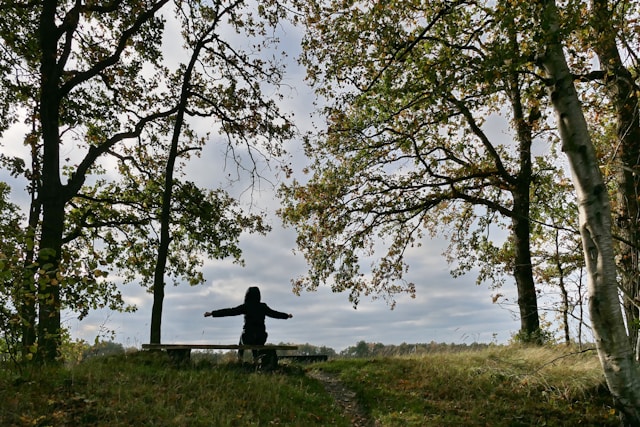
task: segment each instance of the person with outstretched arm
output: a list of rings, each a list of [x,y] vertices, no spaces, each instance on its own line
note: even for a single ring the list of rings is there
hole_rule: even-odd
[[[227,308],[205,312],[203,317],[224,317],[229,316],[244,315],[244,324],[239,343],[241,345],[265,345],[268,335],[266,331],[265,320],[266,316],[279,319],[284,319],[293,318],[292,314],[277,311],[272,309],[265,303],[261,302],[261,295],[258,287],[252,286],[247,289],[245,296],[244,303],[238,306],[231,308]],[[241,362],[244,354],[243,349],[238,350],[238,357]],[[252,350],[254,360],[257,360],[258,354],[258,350]]]

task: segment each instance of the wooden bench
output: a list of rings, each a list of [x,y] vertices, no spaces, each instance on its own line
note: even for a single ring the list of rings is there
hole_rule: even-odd
[[[277,350],[297,350],[299,346],[283,345],[232,345],[210,344],[142,344],[142,350],[165,350],[172,359],[177,362],[185,362],[190,360],[190,354],[192,349],[205,349],[210,350],[215,349],[238,350],[266,350],[275,352]],[[277,358],[274,363],[277,364]]]

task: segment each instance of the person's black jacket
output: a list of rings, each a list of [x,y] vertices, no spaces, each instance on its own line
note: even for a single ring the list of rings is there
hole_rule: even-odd
[[[222,317],[240,315],[244,315],[244,330],[248,332],[266,332],[265,317],[270,317],[280,319],[288,319],[290,314],[277,311],[270,308],[266,303],[259,302],[257,303],[245,303],[235,307],[216,310],[210,312],[210,317]]]

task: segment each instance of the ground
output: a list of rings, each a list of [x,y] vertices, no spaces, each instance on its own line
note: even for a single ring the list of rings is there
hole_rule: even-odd
[[[336,402],[342,409],[347,417],[351,418],[353,427],[377,427],[379,424],[369,418],[365,411],[360,406],[357,401],[355,392],[351,391],[340,382],[337,376],[320,370],[310,370],[307,374],[311,377],[321,382],[324,386],[327,392],[334,398]]]

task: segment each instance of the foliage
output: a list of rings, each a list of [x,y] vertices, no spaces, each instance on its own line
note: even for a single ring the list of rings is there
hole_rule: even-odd
[[[62,342],[60,348],[60,360],[64,362],[67,366],[72,366],[79,363],[83,360],[85,354],[91,346],[85,341],[81,339],[72,339],[68,329],[64,329],[62,335]],[[98,343],[98,339],[96,336],[96,346]]]
[[[421,246],[425,236],[443,236],[451,243],[444,255],[453,266],[454,277],[471,271],[478,272],[477,280],[497,288],[508,279],[516,278],[523,330],[532,334],[539,326],[530,255],[530,207],[542,196],[537,181],[562,176],[563,170],[535,148],[557,140],[547,124],[550,111],[545,105],[544,82],[534,73],[535,33],[524,12],[528,6],[510,7],[511,2],[417,1],[408,4],[383,6],[374,2],[305,2],[300,6],[306,14],[307,32],[302,60],[308,71],[308,78],[328,105],[323,111],[328,127],[307,139],[305,149],[311,160],[306,181],[295,181],[281,190],[284,205],[280,213],[286,223],[294,226],[298,233],[297,245],[311,267],[307,275],[293,280],[296,291],[328,283],[334,291],[350,291],[349,299],[356,305],[361,295],[383,296],[393,304],[396,292],[415,293],[415,285],[404,281],[409,267],[405,255]]]
[[[326,355],[330,358],[336,356],[336,351],[332,348],[324,346],[317,346],[307,343],[303,344],[295,344],[299,347],[295,354],[306,355]],[[284,343],[280,344],[288,345]]]
[[[96,262],[95,267],[120,273],[120,277],[125,283],[134,281],[148,287],[152,284],[159,239],[158,226],[162,188],[157,180],[130,177],[123,183],[101,183],[101,195],[90,197],[84,193],[75,205],[71,218],[82,217],[86,224],[79,228],[77,239],[79,248],[89,248]],[[176,285],[184,280],[193,286],[205,282],[200,269],[205,256],[220,259],[230,257],[241,263],[241,251],[237,244],[242,231],[265,233],[270,229],[261,214],[244,214],[238,202],[222,190],[209,190],[201,189],[191,182],[177,182],[174,196],[172,200],[171,246],[166,273]],[[109,194],[119,193],[117,203],[109,204]]]
[[[82,354],[82,359],[85,360],[89,358],[96,357],[104,357],[108,356],[121,355],[125,353],[125,350],[122,344],[117,343],[110,341],[98,341],[85,349]]]
[[[531,336],[522,331],[518,331],[512,338],[512,341],[517,344],[524,344],[534,342],[539,342],[545,344],[553,343],[554,341],[553,332],[542,329],[537,330],[539,331],[534,332],[534,336]]]
[[[15,361],[21,359],[19,344],[21,334],[21,321],[17,310],[21,294],[21,286],[23,274],[24,256],[23,251],[27,240],[22,227],[23,220],[19,207],[9,201],[10,187],[5,183],[0,181],[0,234],[2,238],[0,242],[0,353],[7,355]]]
[[[386,345],[382,343],[370,343],[363,340],[355,344],[340,351],[339,358],[356,358],[379,357],[411,356],[415,356],[433,353],[443,353],[481,350],[495,345],[496,344],[476,343],[467,344],[465,343],[458,344],[452,343],[437,343],[433,341],[429,343],[404,343],[397,345]]]
[[[537,243],[532,254],[537,288],[546,294],[560,294],[559,300],[554,298],[544,309],[555,313],[566,342],[571,341],[570,324],[577,324],[576,340],[583,340],[582,331],[589,327],[583,314],[586,304],[586,284],[584,278],[584,257],[581,250],[581,243],[578,229],[577,204],[565,195],[573,187],[568,179],[558,180],[554,178],[540,176],[538,182],[536,202],[532,204],[532,233]]]

